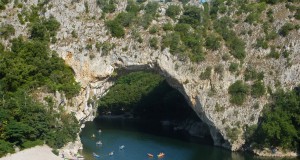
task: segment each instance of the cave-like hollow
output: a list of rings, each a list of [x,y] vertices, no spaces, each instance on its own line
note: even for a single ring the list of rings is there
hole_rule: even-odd
[[[125,119],[135,119],[143,126],[156,125],[159,132],[164,132],[163,135],[203,144],[213,145],[213,140],[210,134],[208,125],[201,120],[189,104],[184,96],[177,89],[173,88],[163,76],[152,70],[118,70],[115,75],[108,80],[114,82],[114,84],[104,96],[97,100],[97,115],[94,121],[96,124],[99,119],[117,117]],[[151,133],[152,131],[144,127],[143,132]],[[162,129],[167,127],[169,130]]]

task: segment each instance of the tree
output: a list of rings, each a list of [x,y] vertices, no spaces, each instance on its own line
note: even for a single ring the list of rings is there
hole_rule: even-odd
[[[166,15],[173,19],[174,20],[177,18],[175,17],[179,15],[181,11],[180,6],[176,5],[170,5],[166,11]]]
[[[15,34],[15,30],[13,26],[14,25],[8,24],[4,24],[6,25],[2,25],[0,28],[0,37],[4,37],[2,38],[7,39],[11,36]]]
[[[241,80],[237,80],[236,82],[231,85],[230,86],[228,90],[228,91],[230,95],[230,101],[232,104],[241,105],[243,104],[246,99],[247,96],[249,92],[249,86],[242,81]]]
[[[118,21],[114,20],[109,20],[111,21],[107,21],[106,24],[106,25],[110,31],[112,36],[115,37],[119,38],[124,37],[125,33],[125,31],[123,27]]]
[[[263,96],[265,93],[265,87],[263,83],[264,82],[259,81],[255,81],[253,85],[251,87],[251,94],[252,96],[257,98]]]

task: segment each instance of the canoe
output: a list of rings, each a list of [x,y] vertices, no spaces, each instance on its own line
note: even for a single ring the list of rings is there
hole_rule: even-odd
[[[160,153],[156,156],[159,158],[162,158],[166,155],[164,153]]]
[[[153,158],[153,155],[149,153],[147,153],[148,157]]]
[[[121,150],[125,148],[125,147],[126,146],[122,145],[118,148]]]
[[[99,158],[100,156],[95,153],[93,153],[93,156]]]

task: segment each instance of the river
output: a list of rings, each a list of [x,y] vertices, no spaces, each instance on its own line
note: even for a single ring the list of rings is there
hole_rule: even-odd
[[[102,160],[158,160],[157,155],[161,152],[165,153],[165,157],[160,160],[258,160],[259,158],[253,156],[253,155],[245,153],[231,152],[225,149],[207,144],[199,143],[198,139],[175,132],[168,127],[153,123],[146,123],[134,120],[114,119],[98,119],[92,122],[87,122],[80,135],[83,147],[82,153],[87,160],[95,160],[93,159]],[[147,153],[154,154],[153,158],[148,158]],[[93,153],[97,153],[100,157],[96,159],[93,155]],[[97,141],[101,141],[103,145],[96,145]],[[115,152],[112,156],[108,156],[111,151]],[[124,149],[118,148],[122,145],[125,145]],[[93,133],[96,137],[92,137]],[[101,133],[98,132],[100,128]]]

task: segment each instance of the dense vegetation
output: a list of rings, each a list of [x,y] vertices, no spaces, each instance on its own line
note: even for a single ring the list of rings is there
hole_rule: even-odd
[[[13,145],[22,148],[26,148],[45,143],[54,148],[60,148],[67,142],[75,140],[77,134],[79,130],[78,122],[73,115],[66,113],[63,106],[56,107],[52,98],[47,96],[44,100],[48,103],[46,104],[38,103],[33,96],[35,92],[38,89],[47,92],[61,91],[65,94],[67,98],[71,98],[79,92],[80,86],[75,81],[73,72],[71,68],[65,65],[64,61],[54,52],[49,49],[49,42],[55,35],[60,25],[53,16],[48,19],[40,19],[37,15],[30,24],[30,36],[28,40],[21,36],[10,40],[11,44],[10,49],[5,50],[1,43],[0,48],[0,110],[0,157],[9,152],[14,152]],[[7,25],[6,30],[15,31],[12,28]],[[8,34],[3,38],[7,39],[12,34]]]
[[[176,90],[170,87],[164,79],[160,76],[156,74],[147,72],[143,72],[133,72],[118,78],[114,86],[112,86],[108,93],[102,98],[98,102],[98,110],[99,114],[120,114],[129,113],[133,114],[137,117],[147,119],[154,118],[158,121],[162,119],[175,119],[177,120],[191,114],[190,113],[188,105],[185,101],[184,97]],[[182,108],[187,107],[184,109]]]
[[[263,115],[261,119],[258,127],[249,127],[248,133],[252,133],[252,136],[249,136],[248,142],[255,142],[256,147],[278,147],[278,146],[295,151],[299,149],[300,139],[299,140],[300,134],[300,88],[298,87],[293,90],[287,91],[280,90],[273,94],[272,95],[272,102],[264,107]]]

